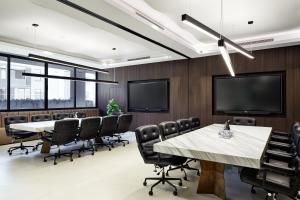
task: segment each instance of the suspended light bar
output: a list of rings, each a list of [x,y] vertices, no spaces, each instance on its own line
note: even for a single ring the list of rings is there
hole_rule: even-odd
[[[93,71],[106,74],[109,74],[109,71],[102,69],[100,69],[83,65],[69,62],[56,59],[42,56],[33,54],[28,54],[28,57],[34,59],[49,62],[61,65],[75,67],[79,68]]]
[[[91,79],[82,78],[70,77],[61,76],[49,75],[42,74],[30,73],[23,72],[22,75],[25,76],[32,77],[47,78],[60,79],[74,81],[75,81],[92,82],[108,84],[118,85],[118,82],[114,81],[103,80]]]
[[[187,14],[183,14],[182,17],[182,22],[203,33],[212,38],[216,40],[218,40],[221,38],[223,39],[226,44],[235,50],[249,58],[253,59],[254,58],[251,53],[239,45],[235,43],[229,39],[217,32],[205,25],[188,15]]]
[[[221,40],[218,40],[218,46],[222,55],[222,56],[229,71],[231,75],[231,76],[235,76],[235,75],[232,65],[230,57],[226,47],[223,39],[219,39]]]

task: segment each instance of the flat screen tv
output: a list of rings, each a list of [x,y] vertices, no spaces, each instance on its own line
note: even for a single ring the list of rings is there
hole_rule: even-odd
[[[213,76],[213,110],[214,114],[230,114],[253,115],[285,115],[285,92],[284,88],[285,82],[285,72],[276,72],[272,73],[265,73],[247,74],[237,75],[236,77],[220,76]]]
[[[149,80],[129,81],[128,84],[128,111],[131,112],[168,112],[169,108],[169,80],[167,79],[161,79],[157,80]]]

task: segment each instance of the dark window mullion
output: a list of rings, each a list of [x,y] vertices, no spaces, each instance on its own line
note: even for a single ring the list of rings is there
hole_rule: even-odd
[[[9,57],[7,57],[7,110],[10,111],[10,71],[11,65],[10,61],[11,63],[11,58]]]
[[[73,81],[74,85],[74,107],[75,109],[77,105],[75,104],[77,104],[77,100],[76,87],[76,81]],[[77,77],[77,69],[75,68],[73,68],[74,73],[74,77]]]
[[[44,84],[45,84],[45,88],[44,97],[45,98],[44,101],[44,106],[45,110],[48,110],[48,79],[45,79]],[[48,75],[48,64],[49,63],[45,62],[45,75]]]

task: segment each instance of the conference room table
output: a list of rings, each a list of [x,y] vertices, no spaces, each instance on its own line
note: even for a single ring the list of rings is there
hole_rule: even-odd
[[[17,130],[26,131],[37,133],[42,135],[46,133],[45,132],[54,130],[55,120],[50,120],[52,121],[31,122],[11,124],[10,123],[10,128],[13,129]],[[47,142],[43,142],[41,153],[49,153],[51,148],[49,143]],[[79,126],[81,122],[81,119],[79,118],[64,118],[67,119],[78,119],[79,121]]]
[[[180,156],[190,158],[199,159],[200,161],[201,174],[199,178],[197,193],[208,194],[213,194],[222,199],[226,199],[224,172],[224,164],[260,169],[262,158],[272,131],[271,127],[250,126],[230,125],[230,128],[233,133],[233,137],[229,139],[226,139],[219,136],[219,132],[223,130],[224,126],[223,124],[213,124],[187,133],[161,142],[154,144],[154,151],[156,152]]]

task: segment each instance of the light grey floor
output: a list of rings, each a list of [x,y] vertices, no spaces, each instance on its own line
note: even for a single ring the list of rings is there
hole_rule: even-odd
[[[178,197],[172,196],[172,189],[166,185],[160,185],[154,189],[154,196],[150,197],[148,193],[151,183],[150,181],[147,187],[143,187],[142,183],[145,177],[157,176],[153,172],[154,166],[144,164],[136,146],[134,134],[129,132],[124,136],[132,142],[124,147],[120,145],[109,151],[105,148],[101,149],[93,156],[88,153],[84,154],[80,159],[76,157],[72,163],[66,157],[58,161],[58,165],[54,166],[52,159],[45,163],[43,161],[43,156],[38,152],[33,152],[28,155],[16,152],[12,156],[8,156],[7,151],[10,145],[0,146],[0,200],[68,200],[99,199],[103,200],[138,199],[199,199],[208,200],[219,199],[210,195],[200,195],[196,194],[196,190],[198,182],[198,176],[192,171],[188,172],[189,181],[183,181],[184,187],[178,187]],[[240,182],[237,168],[227,166],[225,175],[227,199],[232,200],[253,200],[264,199],[265,191],[258,189],[256,194],[250,194],[250,186]],[[179,171],[170,172],[170,176],[179,177],[183,177],[183,173]],[[33,141],[26,144],[34,144],[38,141]],[[64,148],[75,148],[73,145]],[[199,167],[199,163],[192,164]],[[286,199],[279,195],[279,199]],[[51,151],[56,152],[55,147]]]

